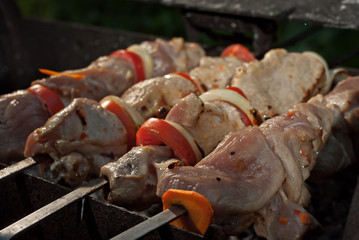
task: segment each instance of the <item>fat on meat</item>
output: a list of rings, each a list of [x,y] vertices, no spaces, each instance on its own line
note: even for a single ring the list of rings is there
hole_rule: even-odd
[[[2,135],[0,142],[0,149],[2,162],[9,164],[13,161],[17,161],[24,158],[25,138],[35,129],[41,126],[46,122],[50,115],[46,107],[40,99],[25,90],[20,90],[18,91],[0,96],[0,131]]]
[[[149,204],[160,200],[156,195],[156,188],[154,187],[157,183],[157,178],[161,176],[163,171],[153,171],[158,168],[159,161],[165,165],[173,162],[167,162],[171,159],[173,160],[174,156],[168,154],[167,158],[159,159],[155,162],[146,160],[148,155],[148,149],[159,150],[154,146],[132,148],[127,154],[115,161],[106,165],[101,168],[101,174],[109,179],[110,187],[105,193],[105,198],[112,203],[122,206],[127,206],[131,205],[131,208],[141,209],[144,205],[144,195]],[[192,136],[199,147],[205,156],[212,151],[223,138],[228,133],[245,127],[235,107],[229,103],[217,100],[204,102],[194,94],[190,94],[179,101],[171,110],[167,115],[166,119],[177,123],[189,131]],[[137,171],[129,171],[128,168],[123,169],[123,166],[129,166]],[[148,187],[148,179],[151,179],[151,187]],[[137,168],[142,170],[139,175]],[[130,189],[136,187],[136,191]],[[142,151],[144,147],[147,151]],[[130,187],[126,191],[126,186]]]
[[[257,234],[268,239],[300,239],[310,230],[315,228],[318,223],[306,210],[310,200],[310,193],[305,183],[310,176],[311,170],[315,171],[317,167],[316,163],[320,161],[330,161],[334,160],[323,155],[319,161],[318,157],[330,138],[333,130],[347,132],[357,131],[359,115],[358,111],[359,77],[348,79],[342,82],[330,93],[324,97],[320,94],[312,98],[306,103],[300,103],[291,108],[289,112],[268,120],[258,127],[247,128],[227,135],[215,150],[193,167],[189,166],[177,167],[165,171],[160,177],[156,194],[161,197],[169,188],[192,190],[204,195],[210,202],[214,210],[214,219],[216,224],[221,225],[229,235],[237,234],[253,224]],[[311,223],[303,224],[300,219],[301,214],[308,214]],[[344,150],[350,152],[350,148],[358,147],[348,144]],[[356,159],[347,158],[348,164],[352,163]],[[279,217],[289,220],[286,225]]]
[[[52,172],[54,180],[62,180],[67,184],[71,186],[77,186],[83,181],[90,177],[98,176],[100,167],[107,163],[116,159],[126,153],[127,149],[127,141],[126,130],[122,123],[116,115],[102,108],[99,103],[93,100],[82,98],[77,98],[67,107],[53,116],[42,126],[33,131],[27,138],[24,155],[28,157],[40,154],[49,154],[54,161],[51,165]]]
[[[329,75],[325,61],[319,55],[309,52],[300,53],[292,52],[288,52],[284,49],[273,49],[266,53],[262,60],[256,60],[242,65],[236,72],[232,81],[232,85],[240,88],[252,102],[253,106],[259,111],[264,118],[269,118],[273,116],[287,112],[289,108],[300,102],[306,102],[307,100],[331,86],[332,79]]]

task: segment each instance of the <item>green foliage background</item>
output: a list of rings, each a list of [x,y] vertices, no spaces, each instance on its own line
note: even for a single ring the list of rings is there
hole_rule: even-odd
[[[133,1],[98,0],[17,0],[16,1],[22,13],[26,17],[32,17],[50,19],[73,22],[130,31],[156,35],[166,37],[182,36],[186,38],[186,31],[180,9],[173,8],[153,3]],[[304,51],[311,50],[320,53],[329,62],[335,60],[344,53],[353,51],[359,48],[359,31],[329,28],[323,28],[323,29],[302,41],[294,45],[286,48],[291,51]],[[278,24],[277,37],[278,44],[303,31],[310,27],[309,23],[289,22],[282,22]],[[359,57],[356,57],[343,63],[344,66],[359,68]],[[207,36],[201,36],[201,43],[211,44],[214,42]]]

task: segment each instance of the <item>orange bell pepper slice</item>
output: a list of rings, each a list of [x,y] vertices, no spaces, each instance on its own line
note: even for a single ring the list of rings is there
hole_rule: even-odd
[[[171,225],[197,233],[204,235],[212,221],[213,214],[213,210],[209,201],[202,195],[194,191],[189,191],[177,189],[169,189],[162,197],[163,206],[163,210],[165,210],[173,205],[179,205],[184,207],[188,212],[177,219],[170,223]]]

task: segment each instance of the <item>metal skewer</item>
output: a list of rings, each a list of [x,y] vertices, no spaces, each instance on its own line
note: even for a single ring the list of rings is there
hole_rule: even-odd
[[[106,179],[102,178],[98,178],[88,182],[88,183],[80,187],[47,205],[39,209],[16,222],[8,226],[0,231],[0,239],[5,240],[10,239],[16,235],[24,231],[33,227],[39,223],[47,217],[57,212],[68,205],[86,196],[91,194],[104,186],[108,183]]]
[[[0,233],[0,240],[8,240],[20,233],[33,227],[40,223],[41,221],[55,213],[72,203],[81,199],[104,187],[109,182],[103,178],[97,178],[78,188],[58,199],[48,204],[23,218],[1,230]],[[127,230],[120,234],[112,238],[112,240],[124,240],[137,239],[154,230],[161,226],[174,220],[183,214],[187,212],[183,207],[174,205],[168,209]]]
[[[0,170],[0,181],[18,173],[22,172],[22,171],[27,169],[41,162],[42,162],[49,158],[43,155],[37,155],[39,156],[30,157],[18,162],[14,164],[4,168]]]
[[[113,240],[134,240],[139,238],[156,229],[161,226],[174,220],[179,217],[183,214],[187,212],[185,208],[184,208],[180,206],[174,205],[162,212],[148,219],[112,238],[110,239]]]

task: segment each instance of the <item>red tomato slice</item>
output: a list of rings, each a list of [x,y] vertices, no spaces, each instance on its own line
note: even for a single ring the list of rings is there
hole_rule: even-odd
[[[129,150],[136,145],[136,132],[137,128],[131,117],[127,112],[127,111],[114,101],[112,100],[106,100],[100,104],[105,109],[113,113],[120,119],[124,126],[127,132],[127,137],[128,139],[127,148]]]
[[[122,59],[132,64],[135,70],[136,78],[135,83],[139,82],[145,79],[145,74],[143,62],[140,56],[137,54],[133,52],[125,50],[118,50],[114,52],[109,55],[112,56]]]
[[[248,127],[249,126],[253,126],[253,125],[252,121],[251,121],[246,113],[241,109],[237,107],[236,110],[237,108],[237,110],[240,114],[241,121],[245,124],[244,125]]]
[[[198,156],[199,149],[194,150],[194,146],[190,143],[186,136],[168,121],[160,119],[154,118],[150,118],[140,127],[136,135],[137,139],[137,145],[160,145],[165,144],[173,150],[175,156],[179,158],[183,163],[185,165],[195,165],[201,158],[201,156]]]
[[[238,93],[245,98],[248,99],[245,95],[243,91],[239,88],[238,87],[230,86],[231,87],[226,87],[226,89],[229,89],[234,91]]]
[[[165,76],[176,75],[180,76],[190,81],[195,87],[199,92],[200,93],[204,91],[198,86],[198,85],[188,74],[180,72],[173,72]]]
[[[59,97],[55,92],[44,86],[39,84],[35,84],[27,89],[30,93],[34,95],[39,97],[45,104],[47,108],[51,115],[55,114],[64,108],[64,105]]]
[[[244,62],[248,62],[252,61],[256,59],[253,55],[249,50],[249,49],[244,46],[240,44],[232,44],[223,50],[221,54],[221,57],[229,56],[233,56]]]

